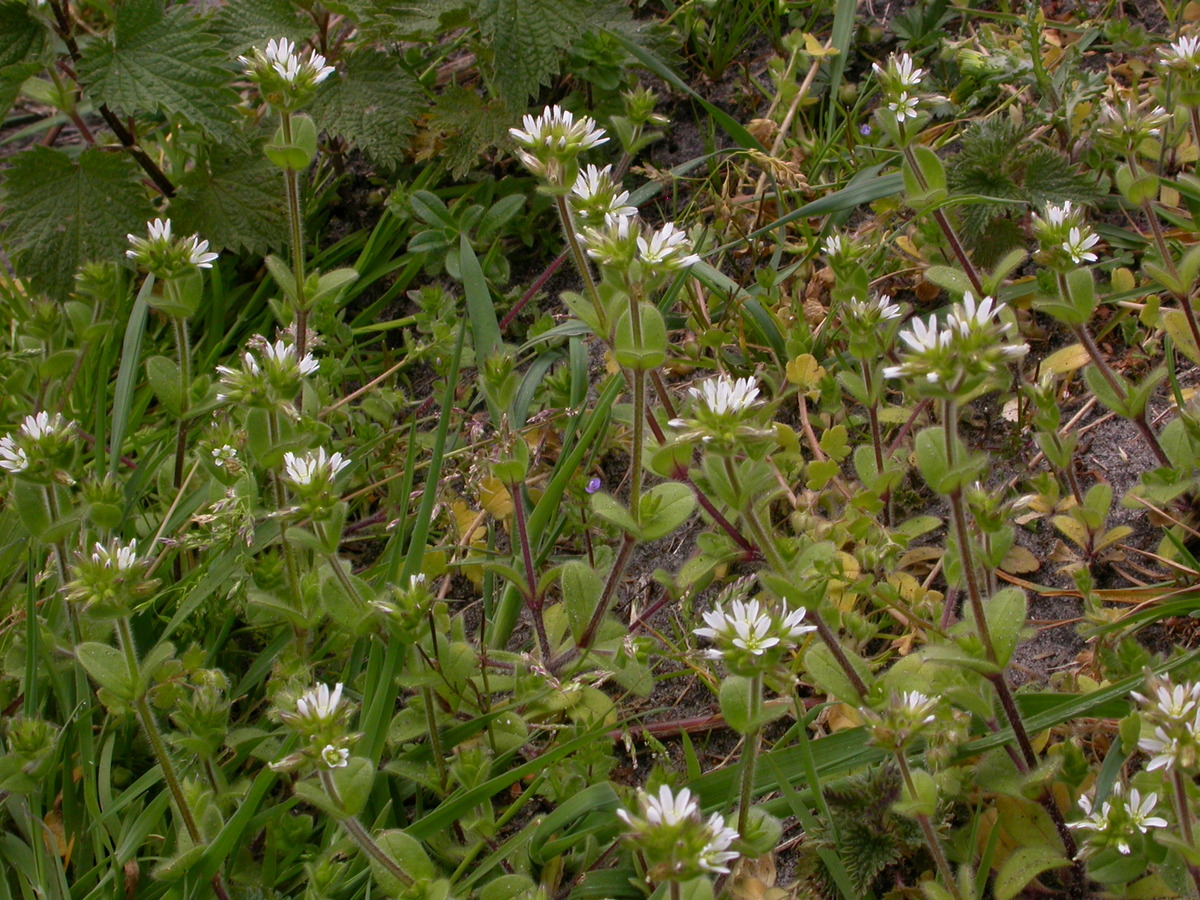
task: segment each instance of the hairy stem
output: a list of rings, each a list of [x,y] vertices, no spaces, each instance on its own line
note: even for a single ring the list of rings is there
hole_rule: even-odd
[[[288,167],[284,171],[287,205],[290,230],[291,259],[297,294],[293,299],[295,306],[296,341],[295,342],[297,357],[303,360],[307,347],[307,318],[308,312],[305,294],[305,260],[303,246],[303,222],[300,198],[298,172]],[[281,123],[285,142],[290,143],[292,139],[291,113],[281,112]],[[297,396],[297,409],[302,401],[302,394]]]
[[[762,696],[763,685],[761,674],[755,674],[750,680],[750,720],[753,728],[745,737],[741,769],[741,779],[737,830],[742,839],[746,837],[749,813],[752,804],[754,783],[757,759],[761,746],[761,728],[757,723],[761,717],[763,701]]]
[[[562,227],[570,249],[572,257],[583,281],[585,292],[591,301],[596,312],[601,338],[607,341],[609,336],[605,312],[587,257],[575,231],[572,214],[566,196],[558,195],[555,200]]]
[[[961,241],[943,210],[932,210],[932,216],[939,227],[977,295],[981,297],[985,294],[980,275],[971,261]],[[910,145],[906,144],[902,150],[918,183],[924,191],[929,191],[929,184]]]
[[[379,846],[355,816],[339,819],[340,825],[368,856],[377,862],[406,887],[415,884],[407,872]],[[340,808],[343,804],[330,770],[322,768],[319,773],[322,784],[333,803]]]
[[[527,584],[526,603],[532,617],[543,659],[549,661],[551,657],[551,648],[544,621],[541,596],[537,588],[537,580],[531,545],[528,534],[521,486],[514,482],[509,483],[508,488],[513,503],[515,524],[521,549]]]
[[[947,888],[955,900],[963,900],[958,885],[935,830],[928,816],[920,812],[916,816],[928,848],[933,857],[938,870]],[[894,754],[911,797],[916,801],[917,793],[905,755],[901,750]]]

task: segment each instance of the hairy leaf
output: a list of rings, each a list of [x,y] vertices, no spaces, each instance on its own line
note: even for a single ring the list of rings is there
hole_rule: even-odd
[[[224,67],[229,57],[214,35],[206,33],[203,21],[187,8],[179,7],[165,11],[158,0],[131,0],[118,5],[112,38],[91,43],[84,52],[79,68],[80,79],[96,99],[129,116],[152,109],[198,126],[215,135],[229,135],[237,96],[230,86],[230,72]]]
[[[481,31],[491,42],[495,83],[501,96],[511,103],[522,104],[537,93],[559,69],[561,53],[583,34],[621,18],[621,7],[606,0],[481,0],[476,13]]]
[[[312,24],[290,0],[229,0],[221,8],[214,21],[212,28],[231,57],[245,54],[253,47],[264,46],[268,40],[285,37],[294,42],[302,42],[312,35]]]
[[[311,113],[319,128],[340,137],[367,153],[377,164],[395,165],[400,162],[415,130],[413,121],[423,109],[418,82],[403,66],[397,58],[372,50],[363,50],[347,55],[342,78],[330,80],[311,106]]]
[[[22,0],[1,0],[0,5],[0,68],[40,59],[46,47],[47,28],[29,13],[28,4]]]
[[[196,233],[210,242],[216,250],[233,249],[262,254],[282,246],[286,240],[286,215],[282,174],[266,158],[256,154],[239,154],[223,149],[215,152],[182,177],[170,210],[181,234]]]
[[[154,212],[138,180],[139,170],[129,157],[94,148],[83,151],[74,162],[65,153],[37,146],[14,157],[6,173],[1,198],[7,223],[2,239],[14,258],[18,274],[29,277],[36,288],[63,299],[71,288],[75,271],[86,261],[119,261],[126,247],[126,233],[142,231]]]
[[[497,99],[485,102],[476,92],[452,84],[440,96],[431,115],[429,131],[423,135],[423,146],[418,158],[441,158],[454,178],[462,178],[474,164],[480,153],[496,145],[506,137],[508,128],[516,123],[516,117],[503,102]]]

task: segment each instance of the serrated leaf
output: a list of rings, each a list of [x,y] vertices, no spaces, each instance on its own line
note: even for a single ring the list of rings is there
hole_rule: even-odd
[[[461,178],[471,169],[480,153],[498,144],[505,139],[516,118],[510,109],[499,98],[487,102],[475,92],[457,85],[451,85],[438,97],[430,117],[429,131],[422,136],[422,146],[417,155],[418,161],[435,158],[440,159],[448,168],[453,177]]]
[[[214,135],[231,136],[237,94],[231,89],[227,54],[214,36],[206,32],[203,21],[186,6],[164,10],[159,0],[129,0],[118,5],[111,40],[96,40],[87,46],[79,63],[79,77],[93,97],[127,116],[153,110],[189,122]]]
[[[312,105],[311,114],[321,129],[338,136],[367,153],[376,164],[395,166],[401,162],[415,130],[413,121],[424,109],[419,84],[397,58],[370,49],[349,53],[344,60],[344,70],[340,78],[329,80]]]
[[[32,75],[42,68],[41,63],[20,63],[9,66],[0,67],[0,116],[6,115],[21,92],[22,85]]]
[[[248,155],[222,148],[180,178],[170,212],[181,234],[197,233],[209,241],[214,250],[237,250],[259,255],[285,245],[287,238],[283,180],[278,169],[259,154]]]
[[[1,198],[7,223],[2,242],[14,258],[18,274],[30,278],[34,288],[63,299],[72,287],[74,273],[84,262],[120,260],[127,245],[126,234],[144,231],[146,221],[156,214],[139,182],[137,166],[128,157],[92,147],[82,152],[74,162],[64,153],[44,147],[34,147],[14,157],[5,177]]]
[[[294,42],[301,43],[312,34],[311,22],[306,25],[298,6],[289,0],[227,0],[222,6],[213,24],[213,30],[232,57],[244,54],[253,47],[262,46],[269,40],[285,37]]]
[[[599,9],[610,5],[578,0],[481,0],[477,14],[481,32],[491,41],[495,79],[500,94],[511,103],[522,104],[540,90],[559,69],[561,53],[581,36],[597,26]]]
[[[46,48],[47,28],[30,14],[28,4],[22,0],[4,0],[0,5],[0,68],[40,59]]]

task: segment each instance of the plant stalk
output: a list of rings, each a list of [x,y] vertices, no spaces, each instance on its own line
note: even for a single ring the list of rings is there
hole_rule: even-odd
[[[928,848],[934,859],[937,868],[947,888],[955,900],[963,900],[957,882],[932,823],[925,813],[917,813],[916,817],[925,839]],[[910,795],[915,802],[917,796],[916,788],[903,750],[896,750],[895,757]]]
[[[762,729],[758,722],[761,717],[763,704],[762,697],[763,683],[761,674],[755,674],[750,681],[750,718],[753,728],[745,737],[741,771],[741,779],[737,830],[742,839],[746,837],[749,813],[752,804],[754,783],[757,760],[761,746]]]
[[[571,254],[584,285],[585,291],[592,303],[596,313],[602,339],[607,341],[609,337],[606,316],[592,272],[585,253],[574,228],[572,215],[567,198],[563,195],[554,197],[563,229]]]
[[[972,285],[977,295],[982,298],[985,293],[980,275],[971,261],[961,241],[943,210],[937,209],[931,213]],[[902,151],[923,191],[929,191],[929,185],[910,145],[905,144]]]
[[[187,426],[190,410],[191,371],[190,360],[190,345],[187,318],[171,316],[179,360],[180,382],[180,410],[177,435],[174,471],[174,486],[177,490],[182,486],[187,448]]]
[[[303,223],[299,187],[299,177],[296,171],[290,168],[285,168],[284,173],[290,231],[290,237],[293,274],[296,286],[295,307],[296,339],[295,343],[297,357],[302,360],[307,351],[307,320],[308,312],[305,294],[305,259],[303,249]],[[292,125],[290,112],[281,112],[281,124],[285,141],[290,144],[292,138]],[[297,409],[302,401],[302,392],[297,398]]]
[[[375,841],[355,816],[339,819],[339,824],[367,855],[381,865],[402,884],[412,887],[414,880]],[[320,779],[322,784],[333,803],[340,808],[342,801],[329,769],[320,769]]]

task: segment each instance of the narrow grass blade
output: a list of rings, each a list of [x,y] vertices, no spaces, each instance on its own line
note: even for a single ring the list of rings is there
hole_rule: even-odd
[[[147,275],[133,305],[126,327],[122,349],[121,361],[115,385],[108,468],[110,474],[115,475],[118,470],[124,438],[128,427],[134,394],[139,378],[141,351],[149,308],[148,298],[151,296],[155,280],[153,275]]]

